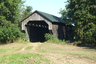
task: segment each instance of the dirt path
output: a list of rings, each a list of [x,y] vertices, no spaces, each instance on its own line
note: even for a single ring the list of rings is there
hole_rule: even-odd
[[[92,53],[96,54],[96,51],[94,51],[82,48],[74,46],[66,45],[51,44],[42,44],[39,48],[39,50],[44,50],[42,51],[46,50],[44,51],[48,50],[48,52],[42,53],[44,55],[50,59],[51,60],[51,64],[96,64],[96,59],[91,58],[87,56],[83,55],[81,55],[84,54],[87,53],[85,54],[89,53],[89,55],[94,54]],[[83,53],[81,54],[79,54],[79,53]],[[77,53],[75,52],[79,52]]]
[[[14,53],[17,53],[19,52],[24,53],[34,53],[42,55],[45,55],[43,56],[50,60],[50,64],[96,64],[96,50],[87,49],[80,47],[73,46],[69,45],[64,45],[49,43],[28,43],[28,44],[23,46],[21,49],[16,51],[17,50],[10,52],[10,53],[6,53],[6,54],[10,54],[11,53],[12,55],[12,53],[13,52]],[[11,44],[0,47],[3,48],[1,47],[7,48],[9,45],[10,49],[12,45],[13,48],[14,46],[17,47],[18,45],[18,47],[22,45],[18,44],[14,43],[16,44]],[[31,46],[32,46],[32,49],[26,50],[25,51],[26,47],[27,47]]]
[[[33,46],[33,48],[29,51],[33,52],[43,55],[49,59],[50,60],[50,64],[96,64],[96,59],[91,58],[85,55],[79,54],[79,52],[85,54],[85,53],[89,53],[89,55],[92,53],[96,54],[96,51],[94,51],[82,48],[74,46],[66,45],[51,44],[46,43],[48,44],[40,43],[31,43],[27,44],[23,49],[22,47],[21,51],[24,51],[26,47],[31,46]],[[76,53],[74,52],[78,52],[78,54]],[[63,52],[64,51],[66,52]],[[73,53],[70,53],[71,52]]]
[[[26,47],[31,46],[33,46],[31,50],[35,50],[34,51],[41,45],[43,44],[41,43],[28,43],[26,46],[21,49],[21,51],[24,51]]]

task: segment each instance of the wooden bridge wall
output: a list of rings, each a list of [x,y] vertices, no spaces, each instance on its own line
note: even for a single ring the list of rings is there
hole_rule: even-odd
[[[53,35],[57,37],[57,38],[62,40],[65,39],[66,40],[70,40],[72,43],[73,39],[73,35],[72,32],[73,34],[72,27],[73,26],[63,24],[61,23],[53,23],[52,26],[52,31]]]

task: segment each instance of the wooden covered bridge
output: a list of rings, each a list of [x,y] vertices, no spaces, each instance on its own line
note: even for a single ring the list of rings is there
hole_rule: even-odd
[[[62,18],[59,18],[50,14],[45,13],[40,11],[36,11],[34,12],[20,22],[22,22],[22,30],[27,34],[25,35],[29,35],[29,40],[32,42],[36,42],[40,41],[41,42],[45,41],[44,34],[47,33],[51,33],[59,39],[64,40],[62,39],[68,40],[72,40],[73,38],[71,34],[72,34],[72,26],[66,24],[68,23],[62,20],[60,19]]]

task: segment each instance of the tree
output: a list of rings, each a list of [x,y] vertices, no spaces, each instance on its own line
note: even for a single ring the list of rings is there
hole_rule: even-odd
[[[18,17],[18,16],[20,12],[20,7],[23,5],[24,1],[20,0],[0,0],[0,42],[5,43],[8,41],[14,41],[12,40],[16,39],[21,36],[21,34],[20,30],[18,26],[19,23],[17,22],[19,22]]]
[[[0,16],[5,16],[6,20],[11,21],[13,23],[14,23],[18,20],[15,19],[18,19],[18,15],[20,12],[20,7],[22,6],[24,2],[21,0],[1,0],[0,3]]]
[[[32,13],[32,7],[30,6],[26,6],[26,10],[25,8],[24,11],[22,13],[22,19],[26,18],[26,17]]]
[[[26,6],[25,8],[25,6],[21,8],[20,7],[21,11],[18,16],[19,26],[21,29],[21,23],[19,22],[28,16],[32,13],[32,7],[30,6]]]
[[[67,19],[67,11],[66,11],[62,9],[61,8],[59,13],[61,14],[61,19],[67,22],[68,22]]]
[[[60,12],[59,12],[61,15],[61,19],[65,21],[70,25],[70,24],[74,26],[76,24],[76,20],[73,20],[71,17],[71,12],[70,14],[69,9],[60,9]],[[66,4],[66,6],[67,6],[67,5]]]
[[[75,23],[75,30],[77,34],[77,38],[83,42],[90,43],[94,43],[95,42],[96,44],[96,1],[94,0],[67,0],[68,5],[66,5],[67,13],[68,18],[72,20],[70,21]]]

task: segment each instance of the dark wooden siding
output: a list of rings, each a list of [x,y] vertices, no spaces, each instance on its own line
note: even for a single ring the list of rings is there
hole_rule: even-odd
[[[64,40],[62,39],[73,41],[72,26],[63,24],[61,23],[52,23],[52,32],[54,36],[55,36],[59,39]]]

